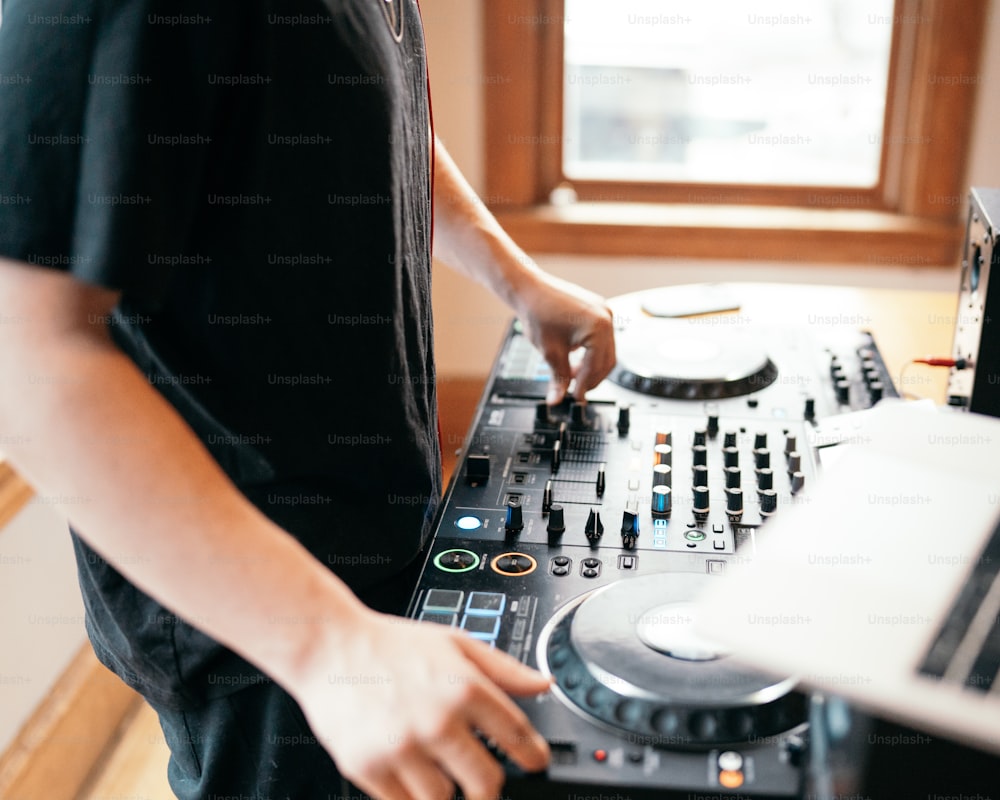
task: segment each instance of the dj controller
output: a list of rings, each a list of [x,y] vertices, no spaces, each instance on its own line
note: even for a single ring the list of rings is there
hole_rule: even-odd
[[[697,594],[709,582],[723,579],[729,564],[754,557],[756,538],[767,535],[767,519],[806,499],[820,467],[819,422],[897,394],[872,336],[853,330],[822,335],[799,327],[753,326],[744,332],[656,315],[658,290],[613,298],[618,365],[583,403],[571,398],[552,408],[544,403],[549,373],[544,361],[515,324],[503,342],[436,524],[434,539],[408,613],[419,620],[460,628],[553,677],[553,690],[542,696],[518,701],[553,750],[545,775],[523,775],[509,763],[505,798],[594,796],[779,798],[803,796],[809,744],[808,701],[792,677],[760,674],[734,664],[724,650],[693,632]]]

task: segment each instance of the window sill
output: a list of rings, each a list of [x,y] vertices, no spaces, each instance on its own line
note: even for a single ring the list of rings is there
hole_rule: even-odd
[[[498,219],[521,246],[532,252],[544,252],[796,261],[849,262],[884,266],[936,266],[957,264],[964,233],[963,223],[901,215],[885,211],[813,209],[778,207],[716,206],[688,204],[602,203],[580,202],[564,206],[538,206],[518,209],[494,208]]]

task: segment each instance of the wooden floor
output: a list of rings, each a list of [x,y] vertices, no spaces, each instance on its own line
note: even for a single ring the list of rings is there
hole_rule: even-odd
[[[140,700],[136,705],[136,710],[126,724],[123,734],[116,747],[108,753],[89,784],[81,794],[79,800],[109,800],[113,798],[138,800],[175,800],[167,781],[166,770],[169,753],[155,713],[149,705]]]
[[[122,733],[115,745],[104,756],[78,800],[175,800],[166,778],[166,767],[169,755],[155,712],[137,697],[136,707],[122,727]],[[446,481],[454,469],[457,452],[461,447],[483,388],[482,380],[450,380],[439,382],[439,393],[443,463]]]

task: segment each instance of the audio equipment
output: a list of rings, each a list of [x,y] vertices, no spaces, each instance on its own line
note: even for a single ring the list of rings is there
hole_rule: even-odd
[[[581,403],[569,398],[553,408],[543,403],[550,372],[515,322],[502,345],[436,523],[434,538],[408,614],[417,619],[458,628],[553,676],[554,688],[544,696],[518,701],[552,748],[552,762],[544,775],[523,775],[509,762],[505,798],[604,797],[799,797],[804,790],[808,747],[807,698],[796,690],[796,679],[736,667],[723,649],[693,633],[697,593],[735,561],[751,558],[770,517],[807,500],[819,463],[816,421],[897,395],[872,336],[852,330],[757,325],[734,313],[679,319],[656,315],[666,288],[612,298],[618,359],[614,372]]]
[[[1000,333],[1000,279],[994,287],[991,281],[991,273],[1000,267],[1000,189],[971,188],[970,206],[963,258],[952,357],[966,361],[963,369],[952,367],[949,378],[948,405],[991,416],[1000,416],[1000,348],[997,344]]]

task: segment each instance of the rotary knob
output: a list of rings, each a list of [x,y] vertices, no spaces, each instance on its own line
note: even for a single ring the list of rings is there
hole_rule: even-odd
[[[850,382],[844,378],[836,382],[835,389],[837,401],[842,405],[848,405],[850,397]]]
[[[628,511],[624,511],[621,532],[623,546],[627,549],[634,549],[639,533],[639,521],[638,517],[635,513]]]
[[[604,530],[603,524],[600,518],[600,513],[597,509],[591,508],[589,513],[584,532],[586,537],[591,543],[595,543],[599,541],[603,534]]]
[[[880,381],[871,381],[869,385],[869,392],[871,401],[873,404],[881,400],[884,394],[884,384]]]
[[[736,431],[725,431],[724,436],[723,447],[725,448],[737,446],[737,435]]]
[[[672,499],[671,494],[671,489],[669,486],[661,485],[659,486],[654,486],[652,490],[652,498],[651,509],[653,514],[664,516],[669,516],[671,512]]]
[[[800,471],[791,472],[791,490],[792,494],[796,494],[804,488],[805,478],[804,473]]]
[[[727,488],[725,491],[727,503],[727,511],[728,515],[735,517],[743,515],[743,498],[742,489],[738,488]]]
[[[548,521],[546,530],[552,537],[560,537],[565,531],[565,523],[564,510],[561,505],[555,504],[550,507]]]
[[[772,489],[763,489],[758,491],[760,502],[760,512],[762,517],[768,517],[775,513],[777,506],[777,493]]]
[[[767,447],[767,432],[756,432],[754,438],[754,443],[753,447],[754,451],[768,448]]]
[[[522,508],[519,501],[513,499],[508,502],[506,507],[505,532],[508,535],[515,535],[524,529]]]
[[[620,436],[626,436],[630,428],[630,406],[623,406],[618,409],[618,414],[617,429]]]
[[[737,467],[739,466],[739,450],[734,446],[727,446],[723,448],[723,460],[724,468]]]
[[[669,465],[663,464],[658,464],[653,467],[653,486],[671,486],[671,481],[672,469]]]
[[[811,420],[815,418],[815,399],[811,397],[807,397],[804,401],[804,405],[803,416],[805,420]]]
[[[695,447],[699,446],[704,446],[706,443],[707,431],[704,429],[699,429],[694,432],[694,437],[693,444]]]
[[[663,444],[654,445],[654,464],[672,464],[672,449],[671,445]]]
[[[741,485],[741,472],[739,468],[735,466],[731,467],[726,467],[724,470],[726,488],[739,488]]]
[[[706,429],[708,436],[713,439],[716,437],[719,431],[719,418],[717,414],[709,414],[707,418]]]
[[[693,479],[691,484],[694,486],[707,486],[709,482],[708,479],[708,467],[704,465],[697,465],[692,468]]]
[[[755,467],[758,471],[766,468],[770,468],[770,453],[767,449],[759,448],[753,451],[755,462]]]
[[[693,503],[693,513],[699,516],[703,516],[709,514],[709,488],[704,485],[695,485],[693,489],[694,500]]]
[[[784,450],[784,454],[787,456],[792,452],[797,451],[797,437],[793,434],[786,434],[786,441]]]
[[[692,449],[693,464],[696,466],[703,466],[707,465],[707,456],[708,452],[707,447],[703,444],[697,444]]]
[[[798,451],[793,451],[788,454],[788,472],[791,474],[801,471],[801,455]]]
[[[765,468],[757,471],[757,478],[758,488],[762,490],[769,490],[773,489],[773,471],[769,468]]]

